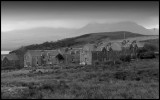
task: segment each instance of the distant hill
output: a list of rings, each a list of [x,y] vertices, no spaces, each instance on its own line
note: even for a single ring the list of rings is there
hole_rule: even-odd
[[[32,44],[36,44],[37,42],[37,44],[42,43],[48,41],[53,41],[69,37],[70,37],[72,36],[68,34],[74,31],[74,29],[57,28],[52,28],[42,27],[38,27],[40,28],[36,28],[25,30],[19,30],[7,32],[1,32],[2,35],[1,40],[2,49],[5,50],[10,50],[8,51],[19,48],[20,46],[24,46]]]
[[[91,23],[81,28],[77,29],[56,28],[52,28],[42,27],[25,30],[21,30],[6,32],[1,32],[1,48],[2,50],[6,50],[8,51],[16,49],[20,47],[20,46],[24,46],[33,44],[37,44],[42,43],[46,41],[55,41],[60,40],[66,38],[72,37],[79,36],[89,33],[93,33],[108,32],[122,31],[126,31],[134,33],[136,33],[144,35],[159,35],[159,30],[154,31],[153,29],[147,29],[142,26],[137,24],[138,23],[130,22],[121,22],[117,23],[113,23],[111,24],[105,23]]]
[[[109,32],[122,31],[126,31],[134,33],[137,33],[145,35],[158,35],[159,33],[159,29],[158,31],[154,31],[151,29],[147,29],[140,25],[134,22],[126,21],[125,22],[111,23],[112,24],[106,23],[91,23],[78,30],[77,33],[90,33],[95,32],[93,33],[98,32]]]
[[[17,51],[22,49],[22,48],[26,50],[44,49],[55,49],[63,47],[70,47],[79,45],[83,45],[87,43],[95,43],[100,41],[109,40],[123,39],[124,38],[124,34],[125,32],[125,36],[126,38],[133,37],[145,36],[137,33],[133,33],[124,31],[119,31],[117,32],[109,32],[93,33],[87,34],[75,37],[63,39],[58,41],[52,42],[45,42],[41,44],[36,44],[25,46],[21,48],[14,51],[11,52],[13,52]]]
[[[152,32],[150,33],[154,33],[155,35],[159,35],[159,29],[155,28],[151,28],[153,29],[147,29]]]

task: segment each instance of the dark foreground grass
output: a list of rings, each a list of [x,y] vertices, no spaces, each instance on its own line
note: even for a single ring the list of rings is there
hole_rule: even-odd
[[[124,63],[119,65],[107,66],[71,66],[66,66],[62,68],[57,68],[53,71],[47,74],[48,73],[40,73],[42,74],[37,73],[27,76],[28,75],[24,75],[13,77],[8,76],[1,79],[1,97],[4,99],[8,99],[12,98],[19,99],[158,99],[159,97],[159,60],[157,59],[150,59],[146,60],[142,60],[136,61],[129,63]]]
[[[5,99],[13,98],[34,99],[57,99],[61,99],[65,98],[69,99],[78,99],[76,98],[83,99],[150,99],[158,99],[159,97],[158,92],[159,94],[159,90],[157,87],[159,86],[157,82],[156,84],[154,81],[150,83],[139,82],[133,81],[132,82],[128,81],[113,81],[113,83],[99,84],[80,83],[74,83],[67,85],[63,85],[52,83],[47,83],[33,87],[28,86],[28,89],[24,90],[20,92],[14,93],[14,95],[10,95],[2,92],[1,96]]]

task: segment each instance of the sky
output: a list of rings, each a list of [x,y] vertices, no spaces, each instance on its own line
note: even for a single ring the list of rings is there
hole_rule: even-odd
[[[157,1],[125,1],[99,1],[101,2],[95,1],[45,1],[2,1],[1,4],[1,32],[5,32],[10,31],[27,29],[41,27],[52,27],[56,28],[60,27],[67,28],[80,28],[91,22],[106,23],[110,23],[124,21],[132,21],[137,23],[149,29],[152,28],[159,28],[159,2]]]

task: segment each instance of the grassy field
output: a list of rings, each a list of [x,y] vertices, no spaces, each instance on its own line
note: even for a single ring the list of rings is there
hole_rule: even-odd
[[[115,65],[93,66],[78,66],[74,65],[66,66],[48,67],[44,69],[39,69],[35,72],[30,72],[31,69],[25,69],[10,71],[1,71],[1,95],[2,99],[16,98],[31,99],[158,99],[159,97],[159,58],[154,59],[149,59],[134,61],[130,63],[124,63]]]

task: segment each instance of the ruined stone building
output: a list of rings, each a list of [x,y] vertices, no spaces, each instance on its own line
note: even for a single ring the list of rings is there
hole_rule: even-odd
[[[100,45],[92,44],[88,44],[83,47],[83,49],[80,53],[80,64],[91,65],[95,64],[95,62],[99,62],[102,63],[106,61],[114,61],[119,59],[121,55],[136,55],[136,51],[139,47],[140,48],[144,46],[140,43],[135,41],[132,42],[126,41],[121,42],[123,43],[119,42],[111,42],[103,43]]]
[[[117,59],[116,55],[118,55],[116,54],[122,50],[121,47],[122,46],[117,45],[119,44],[113,43],[112,46],[110,42],[109,44],[103,44],[99,46],[98,46],[94,44],[88,44],[84,46],[83,50],[80,55],[80,64],[84,64],[91,65],[97,63],[95,62],[100,62],[100,63],[110,60]]]
[[[1,65],[2,67],[9,66],[14,66],[12,67],[16,66],[19,66],[19,59],[17,55],[15,54],[4,54],[6,55],[1,55]]]
[[[42,66],[51,65],[62,63],[64,59],[61,53],[57,50],[29,50],[25,53],[24,58],[24,67],[29,67],[33,66],[31,67],[36,66],[34,67],[38,66]]]
[[[61,51],[63,56],[65,60],[65,64],[79,64],[80,62],[80,53],[82,50],[82,48],[64,48],[59,50]]]
[[[25,53],[24,58],[24,65],[25,67],[42,66],[56,65],[59,64],[72,64],[70,63],[79,64],[80,62],[80,52],[81,48],[61,48],[63,49],[53,50],[29,50]]]

